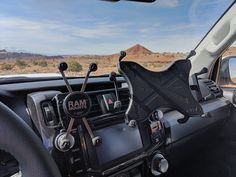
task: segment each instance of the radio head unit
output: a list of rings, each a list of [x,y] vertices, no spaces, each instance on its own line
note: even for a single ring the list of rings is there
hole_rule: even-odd
[[[143,148],[143,145],[140,133],[138,127],[134,128],[129,127],[124,123],[121,123],[107,127],[102,128],[95,131],[94,132],[97,136],[101,136],[103,139],[103,143],[98,146],[94,147],[92,152],[89,153],[89,156],[90,162],[94,163],[91,165],[97,167],[102,166],[106,166],[110,164],[110,163],[122,158],[123,157],[134,153]],[[88,141],[88,146],[90,146],[90,144]]]

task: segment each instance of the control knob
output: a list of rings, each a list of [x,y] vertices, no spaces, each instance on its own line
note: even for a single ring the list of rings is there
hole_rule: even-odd
[[[169,167],[168,161],[166,160],[162,154],[157,153],[157,154],[153,156],[151,163],[151,171],[154,176],[158,176],[164,173],[166,173]]]

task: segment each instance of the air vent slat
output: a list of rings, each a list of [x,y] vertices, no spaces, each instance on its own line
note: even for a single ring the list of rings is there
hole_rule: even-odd
[[[216,98],[219,97],[223,96],[222,95],[222,92],[220,88],[218,87],[214,81],[210,80],[206,79],[208,80],[202,81],[204,82],[206,86],[212,94],[214,94]]]
[[[93,93],[89,95],[91,99],[92,104],[92,108],[90,112],[87,116],[87,118],[91,118],[96,117],[103,115],[103,114],[102,110],[98,101],[97,95],[102,94],[102,93],[106,91],[104,91],[101,93]],[[119,90],[119,98],[122,104],[121,111],[125,111],[128,107],[130,94],[129,95],[129,90],[127,89],[125,90]],[[115,93],[114,91],[110,91],[109,93]]]
[[[128,90],[127,90],[120,92],[119,96],[120,94],[120,100],[122,104],[121,110],[125,111],[126,110],[127,110],[129,103],[130,99],[130,95]]]

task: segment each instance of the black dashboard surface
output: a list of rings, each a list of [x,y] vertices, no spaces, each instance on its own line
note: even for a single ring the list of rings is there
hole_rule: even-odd
[[[27,113],[26,102],[27,94],[29,94],[33,92],[38,92],[43,91],[54,90],[63,92],[67,92],[64,81],[61,79],[58,80],[39,81],[33,82],[16,83],[10,84],[4,84],[0,85],[0,100],[18,114],[21,118],[25,120],[26,123],[32,127],[32,124],[30,120],[29,114]],[[90,78],[88,81],[87,90],[89,91],[109,89],[114,88],[114,86],[112,82],[110,82],[108,77],[93,77],[95,78]],[[78,78],[74,79],[69,79],[70,84],[74,90],[80,90],[81,87],[84,81],[84,78]],[[120,84],[125,82],[123,78],[121,77],[117,77],[117,80]]]
[[[175,149],[175,144],[180,141],[187,137],[191,136],[197,132],[202,129],[206,129],[217,122],[221,122],[225,120],[230,114],[229,107],[230,103],[227,99],[223,98],[214,98],[210,100],[200,103],[205,112],[212,112],[208,119],[204,119],[200,117],[194,117],[190,118],[187,122],[183,123],[179,123],[178,120],[183,118],[183,115],[179,112],[175,110],[170,110],[164,113],[163,122],[168,133],[167,138],[166,146],[172,145],[170,146]],[[34,92],[50,91],[67,92],[63,79],[57,80],[39,81],[22,83],[4,84],[0,85],[0,100],[8,106],[20,116],[27,123],[35,130],[35,128],[32,122],[29,114],[27,108],[27,95]],[[108,77],[95,77],[89,79],[86,91],[102,91],[112,89],[114,89],[114,84],[110,81]],[[70,84],[75,91],[80,89],[85,78],[77,78],[75,79],[69,79]],[[208,81],[206,82],[203,80],[200,84],[200,88],[204,90],[204,96],[206,96],[211,92],[205,84],[208,84],[210,89],[212,83]],[[128,88],[124,78],[120,76],[116,78],[117,80],[119,88]],[[141,147],[141,144],[137,142],[134,143]],[[106,159],[99,158],[102,161],[106,162]]]
[[[9,84],[4,84],[0,85],[0,100],[8,106],[14,111],[22,118],[32,127],[32,122],[31,122],[29,114],[27,113],[27,109],[26,104],[27,94],[34,92],[46,91],[51,90],[63,92],[67,92],[63,79],[57,80],[40,81],[32,82],[19,83]],[[110,81],[108,77],[93,77],[95,78],[90,78],[88,82],[87,91],[96,91],[108,89],[113,89],[114,87],[113,83],[111,82]],[[74,79],[69,79],[69,82],[74,90],[80,90],[81,87],[84,80],[84,78],[78,78]],[[124,78],[120,76],[116,78],[120,87],[121,87],[121,85],[127,88],[127,85]],[[202,90],[206,90],[205,86],[204,86],[203,82],[200,82],[200,86]],[[209,101],[204,104],[210,105],[212,105],[215,101],[211,104],[211,101]],[[175,113],[176,117],[179,117],[179,113]],[[205,95],[209,94],[210,92],[209,90]]]

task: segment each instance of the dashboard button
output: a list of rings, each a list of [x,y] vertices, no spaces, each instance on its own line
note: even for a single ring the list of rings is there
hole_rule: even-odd
[[[114,94],[105,94],[103,95],[102,95],[106,108],[108,112],[112,112],[114,109],[114,103],[115,101]]]

